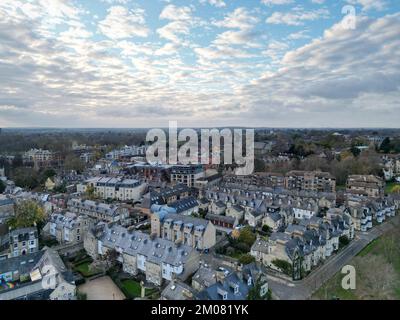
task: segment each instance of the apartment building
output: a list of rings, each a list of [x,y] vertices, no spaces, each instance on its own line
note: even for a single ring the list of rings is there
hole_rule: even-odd
[[[379,177],[372,175],[350,175],[347,180],[346,185],[346,192],[347,192],[353,195],[360,196],[365,196],[373,198],[378,198],[384,196],[385,184],[384,180]]]
[[[36,149],[32,149],[28,151],[23,155],[24,162],[25,161],[36,162],[49,162],[53,160],[54,158],[54,153],[48,150]]]
[[[132,275],[137,275],[139,272],[144,274],[147,281],[159,286],[165,281],[170,281],[175,279],[184,281],[197,270],[199,263],[199,253],[191,247],[184,244],[174,242],[164,239],[157,238],[141,232],[135,231],[129,231],[121,226],[115,225],[111,227],[102,224],[95,227],[85,238],[84,245],[86,250],[95,258],[105,255],[110,250],[115,250],[118,254],[118,260],[122,265],[124,271]]]
[[[113,205],[97,202],[90,200],[86,200],[78,198],[73,198],[68,200],[67,205],[67,210],[70,212],[75,213],[79,215],[86,215],[98,221],[104,221],[109,223],[114,222],[123,221],[129,217],[129,210],[122,206]]]
[[[321,192],[335,192],[336,186],[336,180],[331,174],[327,172],[315,171],[291,171],[286,174],[285,179],[285,188],[292,190],[303,190]]]
[[[142,196],[146,188],[146,184],[140,182],[140,180],[109,177],[95,177],[85,181],[85,183],[77,185],[77,192],[86,192],[88,187],[93,188],[94,194],[102,199],[114,199],[122,201],[126,201],[131,200],[135,201],[139,200]]]
[[[199,179],[204,177],[205,175],[202,165],[176,165],[171,168],[171,183],[174,184],[181,183],[186,185],[189,187],[195,186],[195,182]]]

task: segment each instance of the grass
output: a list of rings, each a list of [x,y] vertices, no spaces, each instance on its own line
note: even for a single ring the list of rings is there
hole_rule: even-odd
[[[357,256],[359,256],[363,257],[371,253],[377,246],[379,244],[380,238],[378,238],[369,243],[364,249],[357,254]]]
[[[131,279],[129,279],[121,281],[122,286],[121,288],[124,293],[127,297],[132,299],[133,298],[140,297],[141,295],[141,288],[140,283],[136,281]]]
[[[369,257],[373,257],[375,255],[379,255],[383,257],[385,262],[386,261],[392,265],[397,276],[398,280],[400,284],[400,252],[395,250],[396,254],[392,258],[390,263],[385,250],[385,245],[387,245],[388,241],[393,241],[393,235],[396,243],[400,242],[400,232],[396,231],[392,231],[376,239],[367,245],[357,256],[362,257],[367,261]],[[338,298],[342,300],[357,300],[361,298],[357,295],[357,291],[351,290],[346,290],[342,288],[341,283],[343,275],[339,272],[328,281],[313,295],[312,299],[320,299],[324,300],[329,299]],[[400,299],[400,285],[397,285],[397,287],[393,288],[393,298]],[[357,281],[362,281],[364,280],[357,277]],[[353,259],[349,264],[354,265]],[[364,266],[368,269],[368,264]]]
[[[98,274],[102,271],[98,270],[94,269],[95,270],[90,270],[89,265],[90,267],[90,262],[85,262],[74,266],[74,270],[78,272],[83,276],[86,277],[90,277]]]
[[[386,185],[385,189],[385,193],[388,194],[392,193],[396,190],[393,189],[397,186],[400,186],[400,184],[396,182],[387,182]]]

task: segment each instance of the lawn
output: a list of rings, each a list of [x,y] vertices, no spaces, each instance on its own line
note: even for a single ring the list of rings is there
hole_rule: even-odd
[[[341,283],[344,275],[339,272],[332,278],[328,281],[313,295],[312,299],[320,299],[324,300],[336,298],[343,300],[376,299],[400,299],[400,239],[400,231],[394,230],[373,241],[362,250],[349,264],[356,267],[356,290],[346,290],[342,288]],[[381,289],[384,287],[379,283],[392,283],[392,286],[387,289]],[[374,270],[378,270],[378,273],[373,273]]]
[[[128,298],[133,298],[140,297],[141,293],[141,288],[140,283],[136,281],[131,279],[129,279],[121,281],[122,285],[122,291],[126,294]]]
[[[83,276],[86,277],[90,277],[100,273],[102,271],[98,270],[90,270],[89,266],[90,264],[90,262],[85,262],[74,266],[74,270],[78,272]]]

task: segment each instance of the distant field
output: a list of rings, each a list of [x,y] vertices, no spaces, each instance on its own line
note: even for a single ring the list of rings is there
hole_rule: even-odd
[[[378,299],[391,299],[400,300],[400,230],[394,230],[386,234],[372,242],[361,251],[349,264],[355,266],[356,270],[356,290],[344,290],[341,285],[343,275],[339,272],[323,286],[313,295],[312,299],[330,299],[353,300]]]

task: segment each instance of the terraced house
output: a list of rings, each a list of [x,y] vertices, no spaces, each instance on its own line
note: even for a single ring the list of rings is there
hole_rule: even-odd
[[[85,200],[78,198],[73,198],[67,201],[67,210],[70,212],[75,213],[79,215],[86,215],[98,221],[112,222],[123,221],[129,217],[129,210],[123,206],[111,205],[90,200]]]
[[[90,226],[91,220],[85,215],[79,215],[69,212],[63,213],[53,213],[51,216],[49,221],[44,228],[44,231],[56,239],[60,244],[67,243],[71,244],[83,242],[84,235],[86,234]]]
[[[203,250],[208,249],[214,246],[216,242],[216,227],[208,220],[177,214],[175,209],[165,206],[152,205],[151,232],[159,237],[175,242],[179,242],[199,250]]]
[[[256,261],[262,262],[267,267],[280,271],[284,271],[278,261],[284,261],[290,265],[290,270],[286,270],[286,272],[290,271],[293,279],[299,279],[304,276],[303,272],[308,272],[328,258],[339,249],[339,238],[344,235],[351,239],[354,237],[354,228],[351,217],[347,213],[337,214],[337,212],[332,212],[324,218],[316,217],[303,220],[300,224],[296,225],[291,224],[286,228],[285,232],[275,232],[266,240],[260,238],[256,240],[251,249],[251,255],[255,257]]]
[[[110,227],[103,223],[98,225],[86,235],[84,245],[86,250],[94,259],[104,255],[110,250],[115,249],[118,254],[118,260],[122,265],[124,271],[132,275],[136,275],[140,272],[145,274],[146,280],[158,286],[162,285],[164,281],[169,281],[176,279],[184,281],[197,270],[199,263],[199,254],[192,247],[179,243],[175,243],[165,239],[160,239],[138,231],[129,231],[121,226],[115,225]]]

